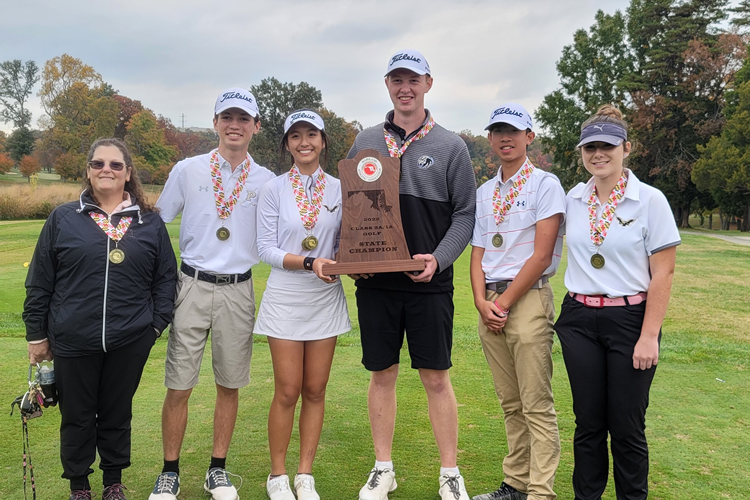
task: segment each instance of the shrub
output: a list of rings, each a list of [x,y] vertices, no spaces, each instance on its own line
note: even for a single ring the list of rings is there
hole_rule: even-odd
[[[10,171],[14,165],[13,161],[8,153],[0,153],[0,174],[4,174]]]
[[[19,166],[19,170],[21,174],[25,177],[29,178],[33,174],[40,171],[41,169],[40,165],[37,159],[33,156],[25,155],[21,160]]]

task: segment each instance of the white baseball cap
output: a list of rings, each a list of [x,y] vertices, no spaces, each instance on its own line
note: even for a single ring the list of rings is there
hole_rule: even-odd
[[[485,130],[489,130],[494,124],[501,123],[507,123],[519,130],[533,130],[533,124],[531,116],[525,108],[519,104],[513,103],[506,103],[492,111],[490,118],[489,123]]]
[[[301,110],[291,113],[286,119],[284,125],[284,134],[287,133],[293,124],[303,121],[311,124],[319,130],[324,130],[324,123],[320,115],[313,111],[309,110]]]
[[[230,108],[237,108],[245,111],[256,119],[259,115],[259,109],[255,98],[252,93],[245,89],[239,88],[230,88],[223,91],[217,98],[214,110],[214,116]]]
[[[413,50],[404,50],[396,53],[390,58],[385,76],[386,76],[395,69],[403,68],[414,72],[419,75],[432,74],[428,63],[424,56],[420,52]]]

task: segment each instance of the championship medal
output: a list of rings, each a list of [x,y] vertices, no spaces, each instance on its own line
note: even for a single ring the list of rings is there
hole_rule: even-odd
[[[114,249],[109,252],[109,260],[114,264],[119,264],[123,262],[125,258],[125,254],[121,249],[117,248]]]
[[[605,263],[605,258],[598,253],[600,247],[603,243],[615,214],[616,209],[620,201],[624,196],[627,185],[627,176],[624,171],[617,183],[614,187],[607,201],[602,208],[601,218],[597,221],[596,204],[596,189],[593,189],[587,203],[588,207],[591,239],[592,243],[597,247],[597,253],[593,255],[590,260],[591,265],[596,269],[600,269],[604,267]]]
[[[600,269],[604,267],[605,263],[605,258],[600,254],[599,253],[592,255],[592,256],[590,260],[591,265],[596,269]]]
[[[318,243],[318,239],[313,235],[310,235],[303,239],[302,244],[303,249],[308,250],[313,250],[317,247]]]
[[[403,145],[399,147],[394,136],[384,127],[384,137],[390,156],[400,158],[404,153],[410,144],[419,140],[425,136],[436,125],[431,115],[428,121],[420,129],[417,133],[403,143]],[[362,174],[359,175],[365,180]],[[359,165],[363,165],[361,161]]]
[[[122,217],[116,227],[112,225],[109,218],[102,214],[93,211],[88,213],[89,215],[111,240],[115,241],[116,245],[123,237],[127,231],[132,221],[132,217]],[[121,264],[125,259],[125,255],[124,251],[116,247],[109,252],[108,257],[110,262],[114,264]]]
[[[238,201],[245,185],[246,180],[249,174],[251,165],[251,159],[248,153],[240,166],[241,171],[236,184],[232,192],[227,197],[225,194],[220,169],[218,150],[214,150],[211,154],[209,161],[214,193],[215,203],[219,218],[223,221],[229,217]],[[223,226],[216,231],[217,238],[221,241],[226,241],[230,236],[230,231]]]
[[[230,232],[227,228],[223,227],[221,227],[216,231],[216,235],[218,239],[222,241],[226,241],[230,236]]]
[[[298,168],[295,164],[289,172],[290,181],[302,224],[308,234],[302,241],[301,245],[303,249],[308,251],[313,250],[318,246],[318,239],[311,233],[317,222],[321,207],[326,186],[325,175],[320,166],[316,172],[319,172],[309,200],[301,180],[301,176]]]
[[[510,185],[508,194],[503,198],[501,194],[500,182],[498,181],[493,192],[492,202],[493,214],[498,232],[492,236],[491,240],[494,247],[498,248],[503,245],[503,238],[499,231],[499,227],[514,204],[516,199],[521,192],[523,187],[531,176],[534,170],[534,166],[527,159]]]

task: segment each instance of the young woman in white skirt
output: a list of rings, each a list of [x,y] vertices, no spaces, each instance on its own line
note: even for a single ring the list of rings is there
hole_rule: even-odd
[[[302,396],[299,424],[300,442],[300,459],[293,485],[298,500],[319,500],[312,474],[312,466],[321,433],[324,415],[326,385],[329,377],[337,336],[351,329],[345,296],[341,282],[335,277],[322,274],[322,265],[331,262],[338,248],[341,222],[341,194],[340,181],[324,172],[320,165],[320,157],[327,148],[327,139],[322,118],[314,111],[302,110],[288,115],[284,127],[285,133],[280,146],[281,156],[289,152],[294,160],[291,170],[268,182],[261,191],[258,209],[258,246],[260,258],[273,266],[259,310],[254,333],[268,336],[274,371],[275,391],[268,418],[268,432],[271,461],[271,471],[266,484],[270,500],[295,500],[284,463],[294,422],[296,404]]]

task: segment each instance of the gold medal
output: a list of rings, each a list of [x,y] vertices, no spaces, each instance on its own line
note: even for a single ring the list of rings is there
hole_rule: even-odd
[[[503,242],[503,238],[501,234],[497,233],[492,237],[492,243],[494,247],[498,248],[502,246]]]
[[[221,227],[216,231],[216,235],[218,239],[222,241],[226,241],[230,236],[230,232],[227,228],[223,227]]]
[[[591,265],[596,269],[600,269],[604,267],[605,263],[605,258],[601,255],[599,253],[592,255],[592,256],[590,260]]]
[[[117,248],[114,249],[109,252],[109,260],[114,264],[119,264],[123,262],[125,258],[125,254],[121,249]]]
[[[304,250],[313,250],[317,247],[318,243],[318,239],[314,236],[310,235],[305,238],[304,238],[302,242],[302,246]]]

